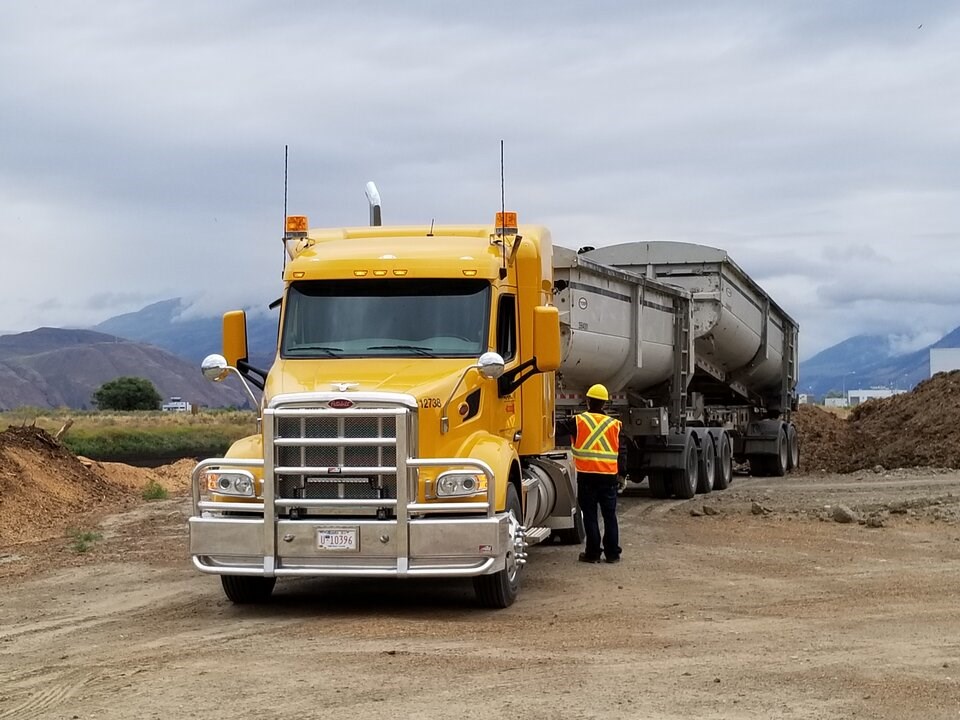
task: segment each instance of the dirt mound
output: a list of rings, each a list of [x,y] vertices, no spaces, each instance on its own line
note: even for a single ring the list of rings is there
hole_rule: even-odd
[[[813,406],[803,405],[794,417],[801,439],[802,467],[808,470],[821,470],[829,472],[848,472],[880,466],[887,468],[936,467],[960,468],[960,370],[938,375],[918,385],[913,391],[880,400],[871,400],[855,408],[846,420]]]
[[[28,543],[63,536],[69,528],[88,529],[107,514],[120,511],[143,501],[142,490],[151,483],[161,486],[171,495],[183,494],[189,490],[191,473],[196,461],[188,459],[154,469],[141,468],[118,463],[98,462],[74,455],[45,431],[36,427],[10,427],[0,434],[0,546]]]
[[[885,467],[960,467],[960,371],[939,374],[919,384],[913,391],[877,401],[869,401],[855,408],[850,417],[850,422],[863,437],[863,442],[854,449],[854,464],[861,468],[879,464]]]
[[[0,434],[0,545],[28,542],[58,535],[99,508],[124,506],[132,498],[129,491],[112,483],[84,465],[80,460],[42,429],[34,427],[10,427]]]
[[[851,464],[851,449],[854,445],[854,429],[848,421],[817,406],[811,405],[801,405],[792,418],[798,430],[801,446],[801,468],[810,471],[845,472]]]

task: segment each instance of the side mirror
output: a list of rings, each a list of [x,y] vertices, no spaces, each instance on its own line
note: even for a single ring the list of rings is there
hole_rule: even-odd
[[[536,361],[536,371],[541,372],[548,372],[557,370],[561,365],[559,309],[553,306],[539,306],[534,308],[533,323],[533,354]]]
[[[477,367],[480,375],[486,379],[498,379],[504,372],[504,368],[505,362],[502,356],[495,352],[486,352],[479,357]]]
[[[217,354],[212,354],[205,357],[201,364],[201,371],[205,378],[213,382],[222,382],[229,374],[228,364],[224,356]]]
[[[247,337],[245,311],[239,310],[225,313],[223,317],[223,356],[228,366],[238,367],[239,361],[248,359]]]

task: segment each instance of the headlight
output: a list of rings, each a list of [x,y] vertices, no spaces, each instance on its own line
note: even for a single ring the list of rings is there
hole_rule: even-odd
[[[254,497],[254,479],[251,473],[241,470],[224,471],[220,470],[206,471],[207,488],[210,492],[223,495]]]
[[[486,476],[482,474],[458,472],[444,472],[436,479],[436,496],[441,497],[469,496],[487,492]]]

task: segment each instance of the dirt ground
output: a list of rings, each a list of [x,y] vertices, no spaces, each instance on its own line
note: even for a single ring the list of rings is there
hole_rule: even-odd
[[[908,471],[794,475],[781,479],[736,478],[731,489],[685,502],[652,500],[641,485],[620,500],[624,558],[620,566],[578,564],[576,547],[534,547],[519,602],[503,612],[477,609],[469,581],[281,580],[272,603],[259,607],[232,606],[221,594],[218,579],[195,573],[187,557],[186,526],[189,504],[182,488],[170,499],[148,503],[134,496],[108,517],[85,516],[103,536],[86,553],[76,553],[62,535],[0,546],[0,719],[59,718],[491,718],[946,718],[960,715],[960,617],[956,603],[960,564],[960,474],[954,471]],[[848,524],[834,521],[841,504],[857,516]]]

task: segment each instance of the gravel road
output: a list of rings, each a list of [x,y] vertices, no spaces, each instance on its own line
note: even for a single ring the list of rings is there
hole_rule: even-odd
[[[621,501],[624,560],[619,566],[576,563],[577,548],[543,545],[532,550],[520,600],[504,612],[477,609],[469,582],[305,580],[280,582],[273,603],[256,608],[231,606],[222,596],[217,579],[197,574],[187,560],[185,521],[189,506],[183,498],[152,503],[109,518],[99,529],[103,536],[88,553],[76,554],[65,540],[0,547],[0,720],[116,718],[525,718],[956,718],[960,712],[960,618],[956,601],[960,570],[960,474],[925,470],[736,480],[729,490],[685,502],[651,500],[643,487],[629,489]],[[843,504],[861,521],[841,524],[829,518]]]

